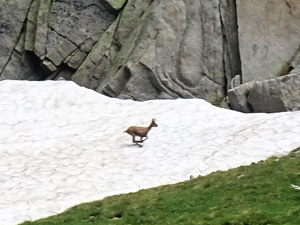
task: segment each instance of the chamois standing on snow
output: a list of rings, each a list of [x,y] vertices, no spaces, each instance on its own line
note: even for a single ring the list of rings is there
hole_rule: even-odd
[[[133,143],[137,144],[138,146],[142,147],[142,145],[138,144],[143,142],[148,138],[147,135],[148,133],[152,127],[156,127],[158,126],[155,121],[155,119],[152,119],[151,124],[147,127],[132,126],[128,128],[125,132],[132,136],[133,140],[132,138]],[[138,136],[140,137],[140,140],[135,140],[135,137]],[[142,138],[146,137],[145,138],[145,139]]]

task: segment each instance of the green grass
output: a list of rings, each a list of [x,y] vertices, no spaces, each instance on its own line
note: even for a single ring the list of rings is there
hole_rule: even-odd
[[[169,224],[174,225],[212,225],[216,224],[225,225],[265,225],[269,224],[288,225],[296,225],[300,224],[300,191],[291,188],[291,184],[300,185],[300,153],[295,151],[287,156],[279,159],[273,158],[248,166],[244,166],[224,172],[215,172],[207,176],[195,178],[189,181],[173,185],[163,186],[146,190],[142,190],[136,193],[108,197],[102,200],[83,204],[73,207],[61,214],[33,222],[26,222],[21,225],[74,225],[99,224],[103,225],[116,224],[142,224],[165,225]]]

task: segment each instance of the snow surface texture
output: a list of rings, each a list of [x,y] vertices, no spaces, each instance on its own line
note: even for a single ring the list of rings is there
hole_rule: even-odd
[[[245,114],[215,107],[200,99],[157,100],[142,102],[109,98],[68,81],[50,81],[40,82],[18,81],[1,81],[0,87],[0,225],[16,224],[28,220],[34,220],[61,212],[70,207],[83,202],[98,200],[111,195],[138,191],[138,190],[187,180],[192,176],[205,175],[218,170],[225,170],[259,161],[275,155],[284,155],[300,145],[300,112],[292,112],[268,114]],[[148,126],[154,117],[159,126],[150,130],[148,140],[144,142],[142,147],[132,144],[132,137],[123,132],[130,125]]]

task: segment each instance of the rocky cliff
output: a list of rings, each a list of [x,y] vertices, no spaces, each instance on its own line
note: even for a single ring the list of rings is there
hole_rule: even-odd
[[[250,0],[204,0],[200,1],[180,0],[59,0],[0,0],[0,79],[18,79],[39,80],[63,78],[74,81],[78,84],[113,97],[143,100],[162,98],[202,98],[216,105],[227,107],[229,98],[230,107],[241,111],[250,112],[260,111],[253,107],[253,100],[248,96],[253,87],[248,82],[269,80],[286,75],[300,63],[300,2],[291,0]],[[256,94],[264,94],[268,87]],[[281,110],[291,110],[284,106]],[[292,82],[293,88],[299,88]]]

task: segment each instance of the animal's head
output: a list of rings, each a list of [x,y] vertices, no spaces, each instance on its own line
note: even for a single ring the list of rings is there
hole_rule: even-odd
[[[152,127],[157,127],[158,126],[154,118],[153,118],[151,123]]]

